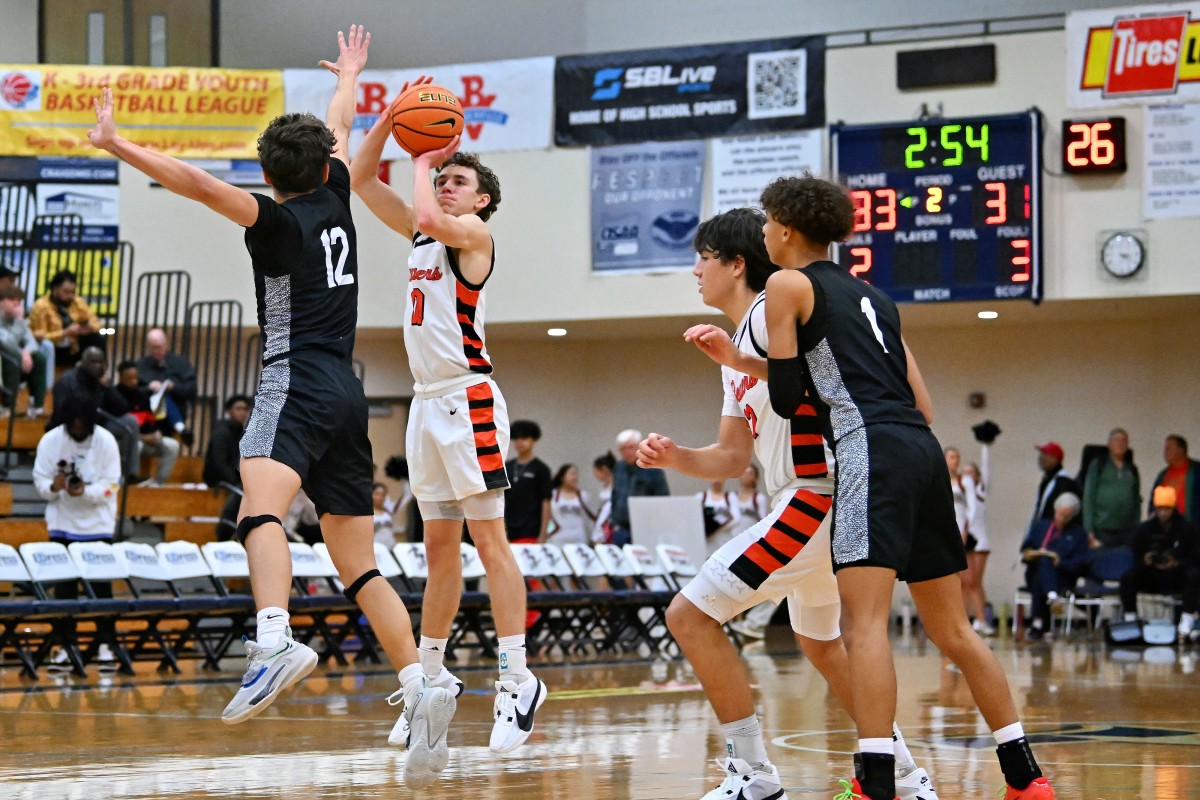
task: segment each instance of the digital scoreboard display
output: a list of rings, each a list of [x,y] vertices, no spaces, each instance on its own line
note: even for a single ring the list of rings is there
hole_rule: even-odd
[[[837,247],[837,261],[899,302],[1023,299],[1040,301],[1042,295],[1040,205],[1041,197],[1040,114],[1035,110],[1022,114],[862,125],[835,125],[831,127],[832,172],[848,189],[856,210],[852,237]]]

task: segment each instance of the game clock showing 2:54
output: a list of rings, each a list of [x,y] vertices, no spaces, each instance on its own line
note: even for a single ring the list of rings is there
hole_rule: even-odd
[[[1020,114],[831,127],[833,172],[849,189],[856,211],[852,238],[837,247],[837,261],[899,302],[1014,299],[1041,300],[1040,158],[1040,113],[1033,110]]]

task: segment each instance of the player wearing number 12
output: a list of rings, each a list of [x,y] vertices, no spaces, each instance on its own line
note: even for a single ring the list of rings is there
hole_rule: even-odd
[[[366,63],[370,37],[358,26],[352,26],[348,39],[340,33],[337,62],[320,62],[339,77],[327,114],[332,130],[311,114],[285,114],[270,122],[257,143],[261,163],[273,196],[247,193],[187,164],[129,142],[116,133],[111,90],[105,87],[90,141],[153,178],[174,193],[199,202],[245,228],[245,241],[251,257],[263,346],[263,370],[252,413],[242,440],[240,470],[245,490],[236,533],[246,546],[258,619],[256,641],[247,642],[248,669],[241,685],[221,717],[226,724],[237,724],[257,715],[316,666],[318,654],[291,636],[287,607],[291,584],[291,556],[281,521],[301,485],[316,505],[323,534],[349,599],[361,606],[387,655],[400,671],[405,718],[421,735],[410,745],[405,778],[410,785],[427,785],[446,759],[445,734],[455,702],[452,692],[425,684],[407,612],[395,591],[380,575],[374,556],[371,487],[373,473],[364,393],[351,361],[357,318],[358,275],[346,148],[353,110],[356,78]]]
[[[784,268],[767,280],[768,384],[772,408],[782,416],[792,416],[811,387],[829,410],[829,432],[838,468],[832,542],[859,739],[855,778],[842,796],[887,800],[896,798],[892,729],[898,687],[886,628],[896,576],[906,579],[931,641],[959,667],[997,741],[1000,764],[1007,783],[1006,800],[1051,800],[1055,794],[1039,769],[1022,730],[1003,669],[967,620],[957,573],[966,568],[966,557],[955,521],[951,489],[940,445],[929,429],[933,408],[914,358],[901,337],[898,309],[886,295],[826,259],[829,245],[851,234],[854,207],[842,187],[807,176],[777,179],[763,192],[765,246],[773,262]]]
[[[503,395],[491,377],[493,369],[484,338],[485,288],[495,266],[494,243],[486,223],[500,202],[499,178],[473,155],[457,152],[460,140],[456,135],[445,148],[413,156],[414,180],[412,206],[378,178],[378,166],[395,107],[410,87],[406,83],[395,103],[369,131],[351,168],[352,186],[377,217],[412,243],[403,323],[405,344],[415,384],[406,437],[411,488],[422,516],[429,574],[422,607],[420,657],[428,682],[462,691],[463,684],[447,670],[442,661],[462,592],[461,532],[464,520],[486,571],[499,647],[499,672],[490,747],[494,753],[508,753],[524,743],[532,731],[534,714],[546,698],[546,687],[526,667],[525,629],[526,589],[504,529],[504,491],[509,485],[504,464],[509,441],[509,423]],[[392,738],[403,738],[398,728]]]

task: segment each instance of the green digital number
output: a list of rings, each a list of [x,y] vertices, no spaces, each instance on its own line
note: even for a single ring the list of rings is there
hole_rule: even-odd
[[[953,151],[955,155],[947,157],[943,160],[943,166],[950,167],[961,165],[963,161],[963,146],[961,142],[955,141],[951,138],[953,134],[957,133],[961,130],[962,126],[958,125],[946,125],[941,128],[940,141],[942,148],[947,151]]]
[[[928,136],[927,129],[923,127],[913,127],[907,129],[906,133],[911,136],[916,136],[918,141],[909,145],[905,150],[905,166],[908,168],[921,168],[925,166],[925,160],[914,157],[918,154],[924,151],[928,144]]]
[[[985,124],[981,126],[978,138],[974,135],[975,131],[974,127],[970,125],[966,126],[966,142],[969,147],[979,150],[982,163],[986,163],[989,159],[988,141],[989,137],[988,126],[989,125]]]

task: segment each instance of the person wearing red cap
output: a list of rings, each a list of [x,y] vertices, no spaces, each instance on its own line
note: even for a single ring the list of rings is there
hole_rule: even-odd
[[[1080,497],[1084,494],[1078,483],[1063,467],[1064,452],[1062,446],[1053,441],[1035,447],[1038,452],[1038,466],[1043,472],[1031,521],[1052,519],[1054,515],[1054,504],[1058,497],[1068,492]]]

